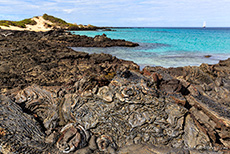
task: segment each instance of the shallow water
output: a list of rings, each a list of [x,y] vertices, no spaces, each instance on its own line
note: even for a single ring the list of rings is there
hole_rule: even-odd
[[[85,35],[93,37],[96,35],[100,35],[104,33],[109,37],[115,39],[124,39],[128,41],[136,42],[140,44],[140,46],[131,48],[125,47],[111,47],[107,48],[85,47],[78,47],[72,49],[79,51],[84,51],[90,53],[108,53],[122,59],[129,60],[133,61],[143,67],[147,65],[152,66],[174,67],[183,66],[198,66],[202,63],[214,64],[219,62],[217,61],[226,59],[230,57],[230,28],[208,28],[204,29],[200,28],[116,28],[115,31],[73,31],[72,33],[76,34]],[[211,58],[206,58],[205,55],[211,55]]]

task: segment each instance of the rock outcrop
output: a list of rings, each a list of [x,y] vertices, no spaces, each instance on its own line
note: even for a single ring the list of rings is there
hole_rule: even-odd
[[[132,69],[139,69],[138,65],[131,62],[118,59],[117,58],[107,54],[94,54],[90,55],[83,52],[77,52],[69,48],[71,46],[114,46],[118,45],[127,46],[131,46],[136,44],[131,42],[116,40],[112,40],[106,37],[106,41],[100,42],[95,42],[92,38],[84,36],[72,35],[63,31],[51,31],[43,33],[41,32],[32,32],[10,31],[0,31],[0,45],[1,49],[0,64],[0,85],[1,89],[7,88],[22,87],[34,84],[42,85],[55,86],[61,85],[64,83],[68,83],[86,74],[90,75],[95,82],[107,82],[115,75],[117,70],[122,67],[126,67]]]
[[[163,82],[159,82],[164,84],[164,81],[169,81],[173,78],[183,85],[188,91],[188,95],[185,96],[186,103],[179,103],[188,108],[191,114],[191,118],[195,119],[197,124],[209,137],[212,142],[216,144],[221,144],[229,148],[230,142],[229,138],[230,136],[230,105],[230,96],[229,98],[230,82],[229,74],[230,72],[230,59],[223,61],[221,61],[217,64],[213,65],[203,64],[198,67],[188,67],[172,68],[166,69],[161,67],[157,67],[153,68],[147,67],[143,70],[144,73],[149,75],[160,74]],[[179,90],[181,86],[175,87],[177,86],[171,87],[172,88],[167,87],[166,91],[170,92]]]
[[[142,72],[135,63],[118,59],[107,54],[89,54],[82,52],[76,52],[67,47],[80,43],[74,40],[78,37],[82,41],[86,37],[74,36],[63,32],[51,31],[47,33],[21,32],[5,32],[0,33],[1,59],[0,67],[1,87],[0,106],[1,110],[0,117],[0,153],[7,153],[117,153],[121,154],[128,153],[146,153],[150,154],[161,153],[220,153],[224,154],[230,152],[230,108],[229,104],[230,82],[230,59],[211,65],[203,64],[198,67],[165,68],[161,67],[145,67]],[[87,38],[98,44],[102,44],[108,40],[106,36],[97,36],[93,38]]]

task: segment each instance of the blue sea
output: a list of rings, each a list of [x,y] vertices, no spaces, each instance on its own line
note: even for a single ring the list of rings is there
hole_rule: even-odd
[[[107,35],[107,37],[114,39],[126,39],[124,40],[135,42],[141,45],[137,47],[110,47],[106,48],[90,47],[78,47],[73,49],[77,51],[84,51],[90,53],[107,53],[122,59],[133,61],[138,64],[142,68],[147,65],[152,66],[175,67],[184,66],[198,66],[203,63],[215,64],[222,60],[226,59],[230,57],[230,28],[164,28],[113,28],[114,31],[72,31],[72,33],[82,35],[93,37],[96,35],[102,35],[103,33]],[[209,55],[212,57],[206,58],[205,56]]]

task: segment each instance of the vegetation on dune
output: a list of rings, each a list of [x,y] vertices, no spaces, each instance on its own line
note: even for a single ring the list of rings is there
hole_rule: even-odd
[[[68,26],[69,30],[74,30],[79,29],[79,26],[76,24],[72,24],[70,22]]]
[[[86,26],[87,25],[78,24],[80,25],[69,23],[59,18],[46,14],[42,15],[43,19],[47,20],[53,23],[54,24],[51,24],[45,23],[46,28],[47,27],[60,28],[72,30],[85,29],[97,29],[98,27],[91,25],[90,24]],[[37,24],[36,21],[35,21],[30,18],[29,19],[25,19],[20,21],[14,21],[4,20],[0,20],[0,26],[5,26],[9,27],[10,26],[14,26],[22,28],[26,28],[26,25],[35,25]],[[40,18],[37,16],[35,16],[35,18]]]
[[[30,17],[29,19],[25,19],[20,21],[12,21],[4,20],[0,20],[0,26],[7,26],[7,27],[11,26],[15,26],[23,28],[26,28],[26,25],[36,25],[37,24],[36,21],[32,20],[31,19]]]
[[[44,19],[49,21],[57,25],[57,26],[64,27],[68,27],[69,25],[70,24],[65,21],[59,18],[46,14],[44,14],[43,17]]]
[[[91,25],[85,26],[81,24],[80,25],[69,23],[68,23],[65,21],[59,18],[46,14],[44,14],[43,17],[44,19],[49,21],[53,23],[54,23],[55,26],[60,26],[62,28],[69,28],[67,29],[72,30],[82,28],[87,28],[91,29],[96,28],[98,27]]]
[[[69,23],[68,23],[65,21],[59,18],[46,14],[45,13],[42,17],[46,20],[48,20],[53,23],[57,26],[60,26],[62,28],[67,28],[71,30],[82,28],[86,28],[90,29],[97,28],[96,26],[91,25],[85,26],[81,24],[80,25]]]

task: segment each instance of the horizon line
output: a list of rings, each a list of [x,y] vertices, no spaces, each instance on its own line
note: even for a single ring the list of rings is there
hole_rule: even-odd
[[[230,28],[230,27],[218,27],[220,26],[216,27],[215,26],[213,27],[207,27],[203,28],[202,26],[198,27],[199,26],[193,27],[179,26],[175,26],[171,27],[167,26],[159,26],[155,27],[147,26],[102,26],[100,27],[114,28],[200,28],[204,29],[215,28]],[[99,27],[101,26],[97,26]]]

